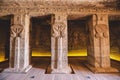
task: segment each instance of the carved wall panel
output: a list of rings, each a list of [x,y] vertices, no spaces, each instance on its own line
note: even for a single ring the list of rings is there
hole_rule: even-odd
[[[46,19],[46,15],[44,18],[45,19],[39,18],[34,18],[31,20],[32,26],[31,25],[32,29],[30,37],[31,36],[32,37],[31,41],[31,45],[33,49],[37,49],[39,52],[39,50],[42,51],[46,51],[50,52],[51,50],[50,51],[51,47],[51,26],[47,21],[51,19]]]
[[[61,13],[65,13],[69,15],[74,14],[94,14],[98,13],[113,14],[118,14],[119,16],[120,12],[120,11],[118,7],[97,7],[96,5],[96,8],[94,4],[94,6],[90,6],[89,4],[89,8],[87,4],[87,7],[78,5],[77,4],[75,5],[72,4],[72,8],[71,5],[67,5],[69,4],[65,5],[58,3],[60,2],[56,3],[57,2],[53,3],[48,1],[47,2],[41,1],[37,1],[39,2],[6,2],[4,3],[0,2],[0,13],[1,11],[0,15],[2,16],[3,15],[20,14],[28,13],[32,16],[34,16],[40,14],[44,15],[49,14]],[[52,5],[47,5],[48,3]],[[60,4],[61,5],[58,5],[56,4]]]
[[[86,21],[82,20],[70,20],[72,21],[68,21],[68,49],[71,50],[85,50],[87,47],[87,30],[86,30],[88,26],[86,26]]]

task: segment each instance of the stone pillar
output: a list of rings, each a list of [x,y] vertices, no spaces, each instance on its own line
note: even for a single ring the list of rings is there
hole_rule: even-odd
[[[31,67],[29,64],[29,54],[30,56],[29,47],[29,22],[30,20],[28,15],[26,14],[16,14],[12,17],[11,24],[12,22],[11,26],[10,45],[10,57],[9,68],[4,71],[15,72],[27,72]]]
[[[70,67],[68,65],[68,55],[67,57],[68,53],[68,42],[67,38],[68,40],[67,35],[67,15],[61,14],[56,14],[52,16],[52,23],[51,36],[52,34],[51,39],[51,55],[52,53],[51,60],[51,68],[52,72],[50,73],[71,73]]]
[[[109,31],[108,19],[108,15],[104,14],[97,14],[93,15],[89,20],[88,23],[89,27],[88,25],[89,28],[88,33],[89,31],[89,36],[88,51],[88,61],[90,65],[93,65],[88,67],[94,72],[116,72],[117,70],[113,68],[111,68],[110,61],[110,50]]]

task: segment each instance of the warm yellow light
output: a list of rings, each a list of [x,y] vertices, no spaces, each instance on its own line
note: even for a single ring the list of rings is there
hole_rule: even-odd
[[[87,50],[71,50],[68,52],[68,56],[72,56],[74,57],[77,56],[75,57],[80,56],[87,56]]]
[[[83,50],[85,49],[81,50],[71,50],[68,52],[68,56],[75,57],[83,56],[87,56],[87,50]],[[48,57],[49,56],[50,58],[51,54],[50,52],[44,52],[36,51],[32,51],[32,56],[37,57]],[[114,60],[120,61],[120,54],[118,53],[112,53],[111,51],[110,56],[110,58]]]
[[[111,53],[110,56],[111,59],[115,60],[120,61],[120,54],[118,53]]]
[[[87,51],[85,50],[72,50],[68,52],[68,56],[87,56]],[[37,51],[32,51],[32,56],[35,56],[33,57],[38,56],[51,56],[51,53],[49,52]]]
[[[3,51],[1,51],[0,54],[0,62],[6,61],[5,60],[5,55]]]
[[[5,60],[4,56],[0,56],[0,62],[6,61]]]
[[[120,53],[118,48],[111,48],[110,53],[111,51],[110,55],[110,58],[114,60],[120,61]]]
[[[68,56],[75,57],[83,56],[87,56],[87,50],[71,50],[68,52]],[[50,57],[51,55],[51,53],[50,52],[40,51],[33,50],[32,52],[32,56],[35,57]],[[110,56],[111,59],[115,60],[120,61],[120,53],[115,52],[111,51]],[[5,57],[6,56],[2,54],[4,53],[0,53],[0,62],[2,62],[6,60]]]
[[[37,51],[32,51],[32,56],[37,57],[42,57],[51,56],[51,53],[49,52]]]

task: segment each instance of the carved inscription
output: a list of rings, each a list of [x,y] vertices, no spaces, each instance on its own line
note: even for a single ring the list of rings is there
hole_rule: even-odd
[[[98,12],[105,13],[111,13],[118,12],[119,13],[120,12],[119,9],[115,8],[105,8],[91,7],[87,8],[89,7],[85,8],[87,7],[83,7],[73,6],[74,7],[66,6],[51,6],[53,5],[49,6],[46,6],[44,5],[40,7],[34,5],[30,6],[29,3],[24,6],[19,5],[12,7],[14,6],[8,6],[10,5],[6,6],[0,6],[0,11],[1,13],[0,14],[5,14],[5,13],[9,14],[22,13],[28,13],[32,12],[41,13],[49,13],[62,12],[70,14],[73,13],[82,13],[80,12],[85,13],[83,12],[89,13],[87,12],[92,13],[100,13]]]

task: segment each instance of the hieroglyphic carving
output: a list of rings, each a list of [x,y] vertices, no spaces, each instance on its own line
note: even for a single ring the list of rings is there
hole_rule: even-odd
[[[41,3],[33,3],[35,4],[31,3],[25,3],[27,4],[23,3],[18,3],[20,4],[14,3],[9,3],[11,4],[1,5],[0,6],[0,11],[2,14],[6,13],[10,14],[21,13],[26,13],[30,12],[41,13],[47,13],[45,12],[50,13],[52,13],[59,12],[71,14],[72,13],[94,13],[92,14],[96,13],[100,13],[98,12],[103,13],[110,13],[110,14],[118,12],[117,13],[117,14],[120,13],[120,10],[117,8],[111,8],[107,7],[109,8],[103,7],[88,7],[90,8],[86,7],[74,6],[70,7],[72,6],[67,6],[63,5],[65,6],[61,6],[53,5],[55,6],[49,5],[45,6],[47,5],[42,5]],[[35,5],[37,4],[37,6]],[[25,5],[22,5],[23,4]],[[16,6],[13,6],[14,5]]]
[[[55,22],[57,23],[53,24],[53,31],[52,36],[55,37],[64,37],[65,35],[64,31],[65,29],[65,24],[62,22]]]

